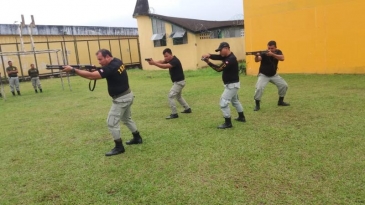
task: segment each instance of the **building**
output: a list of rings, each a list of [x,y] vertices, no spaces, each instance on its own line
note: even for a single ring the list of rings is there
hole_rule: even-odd
[[[18,67],[19,72],[19,76],[28,76],[27,72],[30,67],[30,64],[34,63],[42,75],[46,75],[53,74],[54,71],[46,70],[46,65],[69,64],[90,64],[99,65],[94,53],[101,48],[110,49],[114,56],[123,60],[127,67],[141,67],[138,42],[138,28],[108,27],[74,26],[59,26],[49,25],[23,26],[12,24],[0,24],[0,68],[2,68],[0,72],[6,75],[5,69],[9,60],[13,61],[13,65]],[[33,47],[31,38],[34,43],[34,50],[38,51],[53,50],[61,50],[58,52],[54,52],[35,54],[32,53]],[[24,51],[29,53],[26,55],[7,55],[10,53],[21,53]],[[19,31],[19,27],[22,32],[22,38],[20,38]]]
[[[245,59],[244,47],[244,30],[243,19],[226,21],[212,21],[193,19],[166,16],[150,13],[148,0],[137,0],[134,12],[133,17],[137,19],[140,45],[140,50],[142,59],[147,58],[151,58],[160,60],[163,59],[162,52],[166,47],[172,49],[173,54],[177,56],[181,61],[185,70],[191,70],[206,66],[206,63],[201,61],[201,55],[205,53],[214,53],[220,42],[225,41],[232,45],[231,49],[239,59]],[[146,62],[142,60],[142,66],[144,70],[159,69],[151,65]]]
[[[253,0],[244,0],[245,30],[245,47],[247,51],[259,50],[266,49],[267,42],[271,40],[276,40],[278,44],[278,48],[282,49],[286,59],[284,62],[279,63],[279,73],[307,73],[330,74],[340,73],[365,74],[365,59],[362,55],[365,51],[365,28],[363,25],[365,18],[364,7],[365,9],[365,1],[361,0],[280,0],[261,1]],[[255,76],[258,72],[259,64],[254,62],[253,56],[247,56],[247,73]]]

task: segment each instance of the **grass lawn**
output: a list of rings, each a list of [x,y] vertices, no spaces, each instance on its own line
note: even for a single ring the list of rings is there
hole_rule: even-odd
[[[365,204],[365,105],[365,75],[281,75],[290,85],[285,101],[292,104],[288,107],[277,107],[277,88],[269,83],[263,95],[261,110],[255,113],[253,99],[256,76],[241,76],[240,100],[245,108],[246,123],[233,122],[233,129],[219,130],[215,127],[224,122],[219,106],[219,101],[223,88],[221,74],[209,69],[185,72],[187,82],[183,95],[193,110],[192,114],[180,114],[178,119],[164,120],[170,113],[167,97],[171,84],[167,71],[128,70],[130,84],[135,96],[131,114],[145,142],[141,145],[127,146],[124,154],[111,157],[104,156],[114,145],[106,125],[106,118],[112,101],[106,92],[106,80],[99,80],[94,92],[88,91],[88,80],[76,76],[70,78],[72,91],[68,90],[67,79],[63,90],[59,79],[42,80],[43,93],[35,94],[29,81],[20,84],[22,96],[11,97],[9,86],[5,85],[7,101],[0,101],[0,204],[197,204]],[[125,125],[120,125],[124,142],[132,137]],[[233,117],[237,116],[236,110],[231,106]]]

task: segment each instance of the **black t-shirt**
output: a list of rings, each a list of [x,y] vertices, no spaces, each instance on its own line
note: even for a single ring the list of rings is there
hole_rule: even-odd
[[[129,85],[127,72],[125,67],[120,59],[115,58],[106,66],[105,66],[98,70],[102,78],[106,78],[107,82],[109,95],[112,97],[120,94],[128,90],[129,89]]]
[[[226,68],[223,69],[222,79],[225,85],[226,84],[227,84],[239,82],[239,69],[238,62],[236,57],[232,52],[231,54],[223,59],[223,61],[226,65]]]
[[[218,66],[213,65],[215,64],[210,63],[209,65],[214,67],[218,69],[217,71],[219,71],[221,68],[223,73],[222,75],[222,79],[225,85],[226,84],[235,83],[239,82],[239,68],[237,59],[233,52],[231,52],[231,54],[225,57],[220,56],[222,55],[211,54],[210,57],[213,60],[222,60],[222,65]]]
[[[185,79],[181,62],[180,61],[175,55],[168,63],[172,65],[173,66],[169,69],[170,77],[172,82],[176,82],[181,81]]]
[[[279,60],[271,56],[267,56],[266,54],[261,54],[261,58],[262,58],[259,70],[259,73],[261,73],[265,75],[270,77],[275,75],[277,71],[278,61]],[[282,51],[278,49],[274,52],[274,53],[278,55],[283,55]]]

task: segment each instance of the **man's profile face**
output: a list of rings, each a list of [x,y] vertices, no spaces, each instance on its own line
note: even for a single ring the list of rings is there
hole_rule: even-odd
[[[219,51],[221,56],[223,57],[227,56],[228,50],[228,49],[229,48],[225,47],[223,48]]]
[[[165,52],[164,55],[164,59],[167,63],[168,62],[173,58],[172,54],[171,54],[167,52]]]
[[[108,65],[109,61],[108,60],[108,55],[107,57],[103,57],[100,51],[98,54],[97,52],[97,59],[99,63],[101,66],[105,66]]]
[[[275,52],[276,50],[276,46],[274,45],[268,45],[268,50],[272,51],[270,52]]]

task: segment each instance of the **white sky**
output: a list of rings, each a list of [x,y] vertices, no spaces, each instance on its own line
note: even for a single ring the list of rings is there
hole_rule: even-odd
[[[132,27],[137,27],[137,22],[132,16],[136,2],[136,0],[107,0],[103,1],[97,0],[63,0],[59,1],[45,0],[11,0],[1,6],[0,13],[0,24],[12,24],[16,21],[21,21],[21,14],[23,14],[27,25],[32,21],[30,15],[34,15],[36,25],[68,25],[91,26]],[[149,6],[153,8],[154,13],[162,15],[207,20],[231,20],[243,18],[243,0],[149,0]]]

